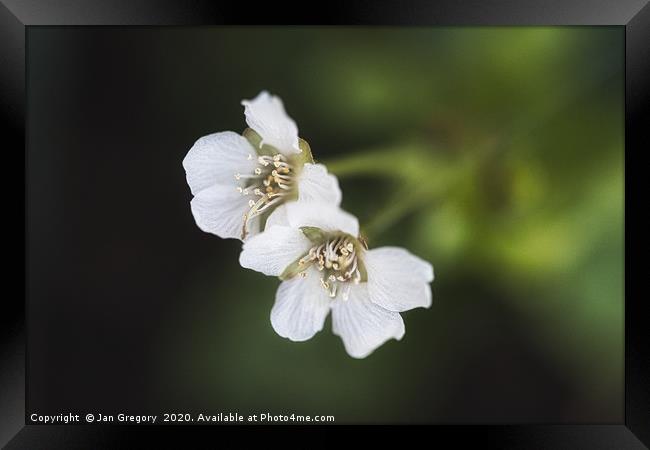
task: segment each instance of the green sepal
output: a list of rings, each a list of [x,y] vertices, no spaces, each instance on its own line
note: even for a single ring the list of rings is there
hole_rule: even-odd
[[[242,133],[242,135],[256,150],[259,155],[273,156],[279,153],[279,150],[272,146],[267,144],[260,145],[262,141],[262,137],[251,128],[246,128]],[[314,161],[310,146],[304,139],[299,138],[299,147],[302,152],[289,156],[289,157],[296,166],[301,167],[306,163],[314,163]]]
[[[303,165],[306,163],[315,163],[313,156],[310,146],[307,141],[299,137],[299,147],[302,151],[294,157]]]
[[[321,228],[309,226],[304,226],[299,228],[301,231],[313,244],[317,245],[326,240],[327,235]],[[306,269],[309,265],[300,264],[301,256],[285,268],[278,278],[283,281],[291,278],[295,276]]]
[[[367,239],[363,236],[359,235],[358,237],[349,236],[352,240],[355,247],[355,251],[359,256],[357,260],[358,267],[361,277],[359,282],[367,282],[368,278],[367,270],[360,255],[362,255],[368,248]]]
[[[357,267],[359,271],[361,276],[360,279],[360,283],[363,282],[367,282],[368,278],[368,276],[367,271],[363,262],[361,258],[357,258]]]
[[[255,148],[258,155],[273,156],[280,152],[274,147],[267,144],[260,145],[262,141],[261,136],[251,128],[247,128],[242,132],[242,136],[248,140],[251,145]]]
[[[300,264],[301,256],[285,268],[283,272],[279,275],[279,279],[283,281],[287,280],[294,277],[307,268],[303,265],[305,264]]]
[[[327,237],[327,235],[324,231],[317,227],[309,226],[304,226],[299,228],[305,236],[314,244],[319,244],[324,241]]]

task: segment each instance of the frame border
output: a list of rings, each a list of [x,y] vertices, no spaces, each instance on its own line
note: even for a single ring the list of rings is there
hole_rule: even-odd
[[[331,2],[315,16],[304,9],[291,9],[284,13],[274,4],[260,7],[254,11],[246,5],[233,3],[228,5],[204,0],[85,1],[81,0],[0,0],[0,119],[7,150],[26,151],[25,90],[27,28],[34,26],[47,25],[63,26],[106,25],[129,26],[173,26],[282,24],[394,26],[473,25],[507,26],[522,25],[619,25],[625,27],[625,217],[631,217],[632,201],[637,201],[641,187],[640,177],[632,177],[630,168],[640,168],[640,154],[648,148],[649,140],[644,132],[650,122],[648,112],[650,101],[650,0],[548,0],[537,2],[533,0],[447,0],[436,2],[417,0],[401,5],[389,0]],[[551,448],[601,448],[633,449],[650,447],[650,346],[646,345],[650,323],[644,298],[633,290],[632,283],[641,277],[633,261],[632,249],[640,247],[640,221],[626,220],[625,225],[625,416],[623,424],[605,425],[430,426],[434,440],[444,439],[452,442],[502,448],[546,449]],[[47,427],[25,424],[26,324],[25,310],[26,284],[24,297],[5,297],[0,334],[0,446],[8,443],[7,448],[112,448],[116,446],[136,447],[138,441],[149,448],[153,437],[169,444],[172,431],[182,431],[178,443],[218,431],[221,444],[240,444],[241,432],[236,441],[223,441],[224,436],[237,429],[252,431],[252,426],[222,427],[188,427],[180,426],[166,427],[92,426],[84,425]],[[293,435],[322,430],[328,427],[289,426]],[[25,253],[27,249],[26,212],[23,200]],[[286,427],[255,426],[255,430]],[[27,191],[25,158],[23,185]]]

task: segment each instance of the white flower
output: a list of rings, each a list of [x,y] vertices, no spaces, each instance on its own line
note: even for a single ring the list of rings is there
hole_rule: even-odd
[[[286,218],[286,222],[269,222],[265,231],[245,241],[240,258],[241,266],[284,279],[279,288],[271,314],[271,324],[279,335],[294,341],[306,341],[322,329],[328,313],[332,311],[333,332],[341,337],[348,354],[356,358],[363,358],[390,339],[400,340],[405,332],[404,324],[399,312],[432,305],[430,284],[434,277],[432,265],[403,249],[395,247],[386,247],[368,250],[363,240],[359,238],[359,226],[356,218],[335,206],[313,202],[288,204],[279,210]]]
[[[194,196],[191,202],[191,209],[199,229],[224,238],[243,238],[261,231],[264,223],[278,206],[289,201],[321,201],[339,205],[341,200],[341,192],[336,178],[327,172],[325,166],[314,163],[308,144],[299,138],[296,123],[286,114],[281,99],[263,91],[255,99],[242,101],[248,126],[242,135],[229,131],[211,134],[198,139],[183,160],[187,181]]]

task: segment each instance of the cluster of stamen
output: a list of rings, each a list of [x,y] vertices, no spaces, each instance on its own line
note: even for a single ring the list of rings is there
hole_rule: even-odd
[[[235,174],[235,180],[245,180],[249,181],[244,187],[238,186],[237,190],[244,196],[252,196],[248,203],[250,209],[243,217],[242,240],[247,234],[247,227],[248,221],[282,202],[292,193],[293,185],[293,175],[294,169],[285,156],[279,153],[272,156],[262,155],[257,157],[258,166],[254,170],[254,174]],[[247,159],[252,160],[254,156],[249,154]]]
[[[314,265],[320,273],[320,281],[321,285],[328,293],[331,298],[336,297],[337,293],[341,293],[343,300],[347,300],[349,296],[351,286],[349,282],[356,284],[360,283],[362,275],[360,271],[357,252],[353,243],[349,236],[340,236],[328,240],[319,245],[312,247],[306,255],[298,261],[298,265],[305,268]],[[306,277],[308,272],[302,271],[301,276]]]

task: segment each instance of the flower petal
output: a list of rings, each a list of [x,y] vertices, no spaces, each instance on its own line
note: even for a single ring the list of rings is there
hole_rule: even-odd
[[[352,286],[348,300],[337,298],[332,304],[332,321],[333,333],[342,338],[345,348],[349,355],[355,358],[364,358],[391,338],[399,340],[405,335],[405,329],[403,321],[399,313],[389,311],[370,301],[365,282],[361,284]]]
[[[286,155],[300,153],[297,124],[288,116],[279,97],[270,95],[267,91],[262,91],[258,96],[251,100],[244,100],[241,102],[245,109],[246,121],[249,127],[258,133],[262,138],[262,143],[270,145],[274,147],[282,153]]]
[[[281,204],[274,209],[268,217],[265,224],[265,229],[269,228],[276,225],[283,226],[290,226],[287,215],[286,204]]]
[[[337,178],[333,175],[328,173],[327,168],[321,164],[316,164],[306,163],[303,167],[298,184],[298,201],[313,201],[330,203],[337,206],[341,204],[342,195]]]
[[[310,242],[299,229],[282,226],[271,226],[261,233],[246,240],[239,260],[242,267],[249,268],[270,276],[279,276],[286,267],[308,252],[311,246]]]
[[[215,185],[198,192],[191,202],[191,209],[198,227],[205,232],[211,233],[223,238],[233,238],[240,239],[242,230],[244,213],[249,209],[248,204],[249,198],[238,192],[234,186]],[[255,234],[259,228],[259,219],[255,218],[249,222],[248,226],[250,235]]]
[[[255,150],[245,138],[231,131],[212,134],[199,138],[188,152],[182,163],[186,173],[186,179],[193,195],[195,195],[202,190],[217,184],[236,186],[239,185],[234,175],[238,173],[244,174],[253,172],[256,164],[255,158],[248,160],[249,155],[257,156]]]
[[[375,249],[366,252],[363,259],[368,275],[368,290],[371,301],[380,306],[391,311],[401,312],[418,307],[423,307],[427,308],[431,306],[431,289],[429,283],[434,280],[433,268],[431,264],[401,248],[395,247],[384,247]]]
[[[357,237],[359,233],[359,225],[356,217],[334,205],[320,202],[302,202],[299,201],[286,204],[286,211],[289,224],[293,227],[298,228],[302,226],[312,226],[320,228],[327,231],[342,231],[351,235]]]
[[[326,318],[330,310],[331,301],[324,290],[320,285],[319,275],[316,270],[310,269],[306,278],[298,277],[282,282],[277,291],[275,303],[271,312],[271,322],[274,329],[279,335],[294,341],[304,341],[309,339],[322,329]]]

